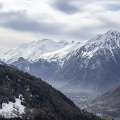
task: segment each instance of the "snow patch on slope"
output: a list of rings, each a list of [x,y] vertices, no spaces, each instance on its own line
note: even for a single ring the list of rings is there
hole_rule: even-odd
[[[18,97],[17,99],[16,97],[15,102],[16,103],[10,102],[8,104],[6,103],[2,103],[2,109],[0,109],[0,115],[6,118],[10,118],[19,117],[21,116],[22,113],[23,115],[25,107],[22,105],[21,106],[21,101]]]

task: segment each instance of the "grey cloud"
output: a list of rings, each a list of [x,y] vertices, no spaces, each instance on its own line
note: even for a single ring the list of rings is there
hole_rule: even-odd
[[[21,32],[27,32],[40,33],[52,35],[62,35],[64,34],[66,36],[70,36],[74,38],[81,39],[85,40],[86,39],[90,38],[92,33],[90,29],[88,33],[88,29],[89,28],[79,29],[75,30],[71,32],[67,31],[69,32],[64,32],[63,27],[64,29],[65,25],[56,23],[52,24],[44,23],[46,22],[40,21],[38,22],[33,20],[29,18],[25,12],[25,11],[21,12],[12,12],[4,13],[0,13],[0,26],[7,28],[8,28]],[[85,32],[86,30],[87,32]]]
[[[54,24],[49,24],[42,21],[37,22],[37,21],[30,19],[32,18],[27,17],[27,15],[24,11],[22,12],[14,12],[4,13],[0,13],[0,26],[12,29],[17,31],[24,32],[25,32],[42,33],[52,35],[60,35],[71,36],[73,38],[78,39],[87,40],[93,37],[97,34],[96,31],[105,30],[105,29],[109,30],[110,29],[119,29],[120,27],[117,23],[114,22],[109,19],[104,18],[100,16],[98,17],[99,16],[95,17],[100,20],[103,25],[93,26],[90,27],[90,26],[76,29],[76,30],[65,32],[64,33],[63,28],[66,26],[64,25],[56,23]]]
[[[61,34],[62,32],[62,27],[65,25],[59,25],[56,23],[57,24],[53,23],[55,24],[49,24],[42,21],[36,22],[38,21],[33,20],[30,18],[28,18],[26,13],[24,12],[11,12],[7,13],[0,13],[0,26],[16,30],[16,31],[27,32],[37,32],[37,33],[39,32],[47,34]]]
[[[110,4],[106,5],[105,4],[105,8],[107,8],[107,9],[112,11],[116,11],[120,10],[120,5]]]
[[[0,9],[4,6],[2,5],[4,4],[0,3]]]
[[[55,8],[65,13],[69,14],[73,14],[81,10],[79,9],[71,3],[71,0],[54,0],[53,4],[52,4],[54,8]]]
[[[84,40],[88,40],[94,37],[98,34],[103,33],[111,29],[113,29],[120,30],[120,24],[117,23],[112,21],[112,20],[101,17],[98,17],[98,18],[101,22],[103,24],[99,25],[93,26],[95,25],[91,26],[86,27],[88,26],[86,26],[82,28],[79,28],[73,31],[69,32],[69,35],[79,40],[79,39]]]
[[[77,29],[73,31],[72,31],[68,34],[77,39],[86,40],[87,40],[95,36],[96,34],[93,27],[86,27],[78,29]]]
[[[101,21],[102,24],[101,27],[108,30],[108,29],[118,29],[119,30],[120,29],[120,20],[117,20],[118,22],[116,22],[110,19],[111,18],[103,17],[103,16],[96,16],[97,19],[99,19]],[[118,23],[119,22],[119,23]]]

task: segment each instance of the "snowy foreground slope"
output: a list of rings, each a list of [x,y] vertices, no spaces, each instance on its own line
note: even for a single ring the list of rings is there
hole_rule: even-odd
[[[50,83],[58,86],[62,88],[60,89],[83,89],[83,88],[88,90],[91,89],[95,91],[104,91],[113,87],[120,82],[120,76],[118,70],[119,72],[120,66],[120,32],[116,30],[109,30],[109,31],[103,34],[97,36],[87,41],[83,42],[70,42],[63,41],[59,42],[55,42],[51,40],[44,40],[40,41],[32,42],[29,44],[23,45],[16,48],[5,53],[3,51],[1,54],[1,58],[4,62],[9,63],[15,66],[24,71],[48,81]]]

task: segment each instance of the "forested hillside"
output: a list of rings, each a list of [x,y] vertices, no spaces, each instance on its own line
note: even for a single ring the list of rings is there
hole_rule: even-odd
[[[0,104],[1,108],[0,109],[2,109],[2,104],[4,103],[8,103],[12,102],[15,103],[17,99],[20,99],[21,101],[21,106],[22,104],[25,108],[24,113],[20,114],[17,114],[18,116],[16,117],[21,117],[21,119],[29,119],[38,120],[36,119],[43,120],[100,120],[102,119],[92,114],[80,109],[74,105],[75,104],[64,95],[60,92],[55,89],[51,86],[44,82],[40,79],[23,72],[20,71],[15,68],[10,67],[5,65],[0,65]],[[6,112],[0,116],[6,117],[5,116]],[[19,113],[19,109],[18,108],[18,113]]]

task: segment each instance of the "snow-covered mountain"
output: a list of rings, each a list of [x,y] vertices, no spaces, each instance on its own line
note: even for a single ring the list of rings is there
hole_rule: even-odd
[[[47,53],[58,50],[74,43],[73,41],[71,42],[70,43],[64,40],[62,40],[58,42],[56,42],[50,39],[44,39],[42,40],[34,41],[27,44],[23,44],[15,48],[3,51],[0,52],[1,57],[0,59],[5,62],[10,64],[11,63],[12,63],[16,61],[21,57],[24,57],[22,58],[29,60],[27,61],[32,62],[38,59],[40,59],[40,56],[46,53]]]
[[[98,91],[103,91],[109,89],[120,82],[120,76],[119,72],[120,68],[120,32],[116,30],[111,30],[106,33],[101,35],[96,36],[96,37],[90,40],[89,40],[81,45],[80,46],[75,53],[75,54],[70,57],[60,70],[57,71],[52,79],[56,79],[65,83],[64,81],[67,81],[64,87],[65,89],[68,88],[73,88],[92,89]]]
[[[49,62],[57,62],[59,65],[60,66],[62,67],[65,63],[71,56],[75,55],[80,46],[81,46],[85,43],[83,42],[76,42],[78,43],[71,44],[59,50],[52,52],[51,52],[41,55],[39,59],[43,59]]]
[[[4,65],[5,63],[0,60],[0,65]]]
[[[50,52],[39,57],[39,59],[44,59],[50,62],[51,61],[59,61],[59,63],[63,62],[67,60],[72,56],[76,55],[77,52],[82,48],[82,50],[84,47],[84,51],[83,49],[81,54],[81,55],[84,59],[84,57],[88,57],[89,59],[93,57],[98,50],[103,49],[108,49],[111,53],[111,54],[114,59],[114,50],[118,47],[120,47],[120,35],[119,31],[115,30],[109,30],[108,32],[102,35],[98,35],[94,38],[85,42],[78,42],[74,44],[71,44],[66,47],[65,47],[62,49],[57,50],[57,51]]]
[[[83,55],[86,56],[90,57],[89,58],[93,57],[93,56],[98,50],[103,49],[108,49],[111,53],[111,54],[114,58],[114,54],[113,50],[117,49],[115,48],[120,48],[120,32],[116,30],[109,30],[108,32],[102,35],[99,35],[92,39],[88,41],[87,42],[84,46],[85,48],[84,52],[83,50]]]
[[[38,77],[40,77],[48,81],[57,85],[62,86],[62,89],[79,89],[77,88],[84,89],[90,89],[98,91],[104,91],[114,86],[120,82],[120,76],[119,72],[120,68],[120,32],[116,30],[110,30],[104,34],[98,35],[92,39],[89,40],[84,42],[75,42],[77,43],[71,42],[62,41],[60,42],[55,42],[51,40],[45,40],[32,42],[28,44],[22,45],[16,48],[1,55],[1,59],[6,62],[11,64],[14,65],[20,69]]]

